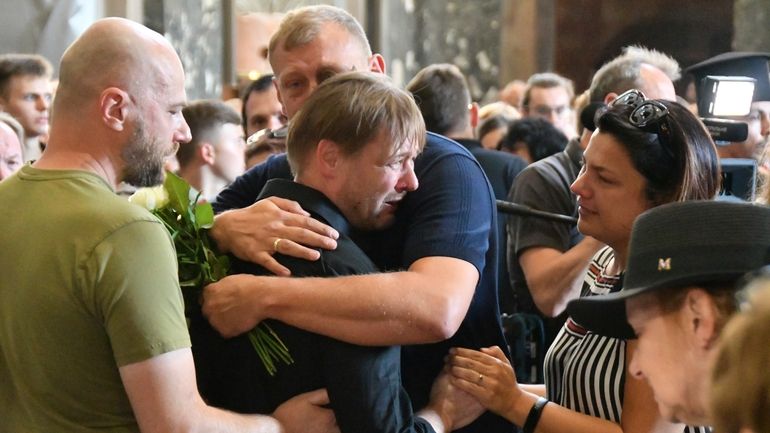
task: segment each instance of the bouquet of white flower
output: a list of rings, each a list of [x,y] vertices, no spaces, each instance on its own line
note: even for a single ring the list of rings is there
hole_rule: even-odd
[[[156,187],[139,189],[128,200],[149,210],[164,224],[173,239],[177,256],[179,280],[187,306],[198,301],[202,288],[207,284],[217,281],[227,275],[230,264],[227,256],[218,254],[213,248],[207,232],[214,222],[214,214],[210,203],[199,203],[200,194],[190,187],[188,183],[173,173],[167,172],[164,184]],[[287,348],[271,328],[266,323],[261,323],[247,334],[253,346],[269,374],[273,375],[276,370],[275,360],[289,364],[293,362]]]

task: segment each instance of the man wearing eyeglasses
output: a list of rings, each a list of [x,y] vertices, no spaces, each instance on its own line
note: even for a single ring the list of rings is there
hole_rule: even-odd
[[[523,117],[540,118],[547,121],[556,127],[569,138],[576,137],[574,110],[571,105],[574,97],[574,87],[572,81],[555,73],[548,72],[534,74],[529,78],[522,101],[521,112]]]

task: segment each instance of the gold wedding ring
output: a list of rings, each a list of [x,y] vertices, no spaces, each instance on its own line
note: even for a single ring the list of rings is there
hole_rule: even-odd
[[[273,248],[274,252],[278,252],[279,243],[284,239],[281,238],[276,238],[276,239],[273,243]]]

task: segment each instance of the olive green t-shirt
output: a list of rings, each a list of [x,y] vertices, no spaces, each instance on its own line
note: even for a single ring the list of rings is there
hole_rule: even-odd
[[[137,432],[138,428],[119,375],[118,367],[190,346],[177,274],[173,243],[161,223],[147,211],[118,197],[104,180],[94,174],[78,171],[40,170],[27,165],[20,172],[0,183],[3,223],[0,227],[0,432]]]

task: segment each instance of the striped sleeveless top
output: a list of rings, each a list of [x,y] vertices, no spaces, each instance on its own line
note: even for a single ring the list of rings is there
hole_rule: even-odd
[[[544,371],[546,390],[548,399],[566,408],[596,417],[620,423],[623,401],[623,394],[627,364],[626,355],[626,341],[598,335],[580,326],[569,317],[546,354],[544,362]],[[611,248],[605,247],[594,256],[591,262],[582,288],[581,297],[602,295],[621,289],[623,278],[619,275],[611,275],[606,272],[614,261],[614,254]],[[684,433],[708,433],[710,429],[702,427],[688,427]]]

